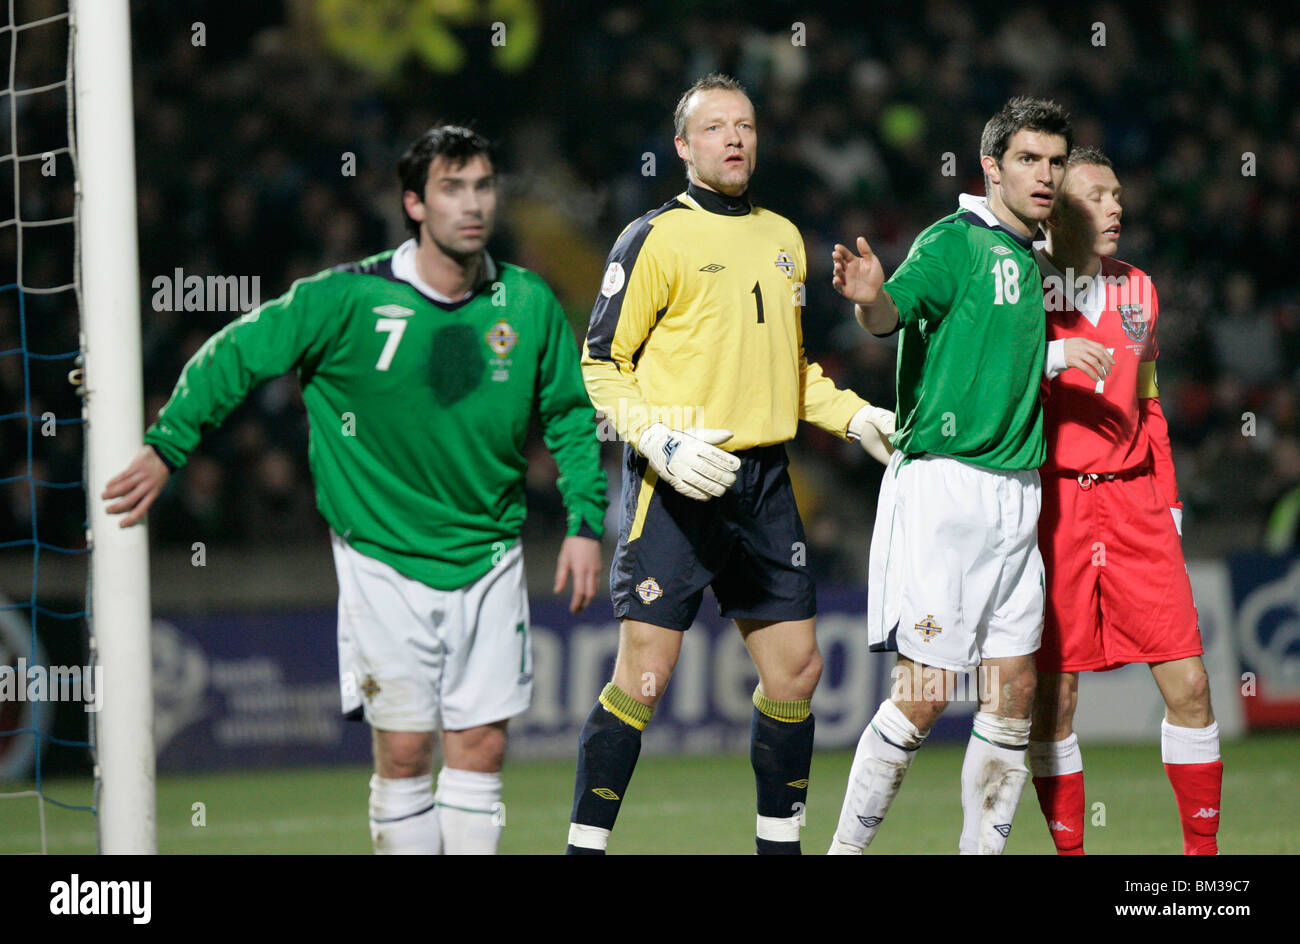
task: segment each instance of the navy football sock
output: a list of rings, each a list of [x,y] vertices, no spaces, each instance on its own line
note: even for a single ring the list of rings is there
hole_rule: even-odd
[[[603,692],[588,718],[580,735],[579,754],[567,854],[602,854],[615,822],[639,755],[642,732],[654,709],[635,701],[610,682]]]
[[[809,710],[809,701],[779,702],[767,698],[756,690],[754,697],[755,708],[751,730],[751,760],[755,774],[758,812],[756,845],[758,854],[800,855],[799,830],[804,814],[813,746],[814,720]]]

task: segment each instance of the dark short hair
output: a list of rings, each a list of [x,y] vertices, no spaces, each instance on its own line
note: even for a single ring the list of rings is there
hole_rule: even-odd
[[[714,72],[701,78],[685,91],[679,99],[674,112],[674,132],[677,137],[685,138],[685,131],[689,102],[693,95],[698,92],[721,89],[740,93],[748,97],[747,91],[739,81],[725,74]]]
[[[452,168],[458,169],[475,156],[483,155],[492,167],[496,168],[496,156],[494,148],[486,137],[467,127],[452,125],[433,126],[411,143],[398,162],[398,174],[403,193],[413,191],[423,199],[430,164],[438,157],[444,157]],[[407,214],[403,202],[402,211],[407,232],[418,239],[419,224]]]
[[[980,141],[980,156],[990,156],[1000,166],[1012,136],[1018,131],[1023,130],[1059,136],[1065,139],[1067,153],[1071,150],[1073,141],[1072,126],[1068,115],[1062,106],[1053,101],[1025,96],[1018,96],[1009,100],[985,125]]]
[[[1113,168],[1112,162],[1099,147],[1092,146],[1082,146],[1071,149],[1067,159],[1067,167],[1079,165],[1092,165]]]

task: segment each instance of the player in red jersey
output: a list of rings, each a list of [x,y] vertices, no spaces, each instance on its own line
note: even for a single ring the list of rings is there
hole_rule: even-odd
[[[1218,732],[1212,711],[1195,606],[1181,546],[1181,511],[1167,430],[1156,387],[1158,302],[1150,277],[1137,268],[1114,259],[1121,226],[1120,187],[1110,161],[1095,147],[1071,152],[1064,184],[1047,226],[1047,251],[1039,254],[1048,323],[1047,390],[1043,405],[1048,457],[1043,467],[1039,545],[1046,566],[1048,595],[1042,644],[1037,656],[1039,680],[1028,758],[1041,807],[1059,854],[1083,854],[1084,797],[1082,759],[1072,727],[1079,671],[1111,669],[1134,662],[1148,663],[1167,707],[1161,730],[1163,762],[1177,802],[1187,854],[1216,854],[1222,776]],[[1112,372],[1065,370],[1067,339],[1078,336],[1098,342],[1114,356]]]

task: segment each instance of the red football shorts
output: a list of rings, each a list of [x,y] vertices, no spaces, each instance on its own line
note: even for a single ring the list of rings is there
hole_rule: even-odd
[[[1198,655],[1203,652],[1192,591],[1179,538],[1170,510],[1157,491],[1154,476],[1148,473],[1126,478],[1091,480],[1044,473],[1038,540],[1046,571],[1047,595],[1042,643],[1036,657],[1039,672],[1067,672],[1113,669],[1125,664],[1161,662]]]

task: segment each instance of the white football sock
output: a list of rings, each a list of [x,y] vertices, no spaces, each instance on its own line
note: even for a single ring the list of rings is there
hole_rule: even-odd
[[[444,767],[439,773],[436,800],[442,832],[445,853],[451,855],[495,855],[497,851],[501,830],[504,823],[504,807],[501,802],[502,780],[500,773],[482,773]]]
[[[1030,778],[1025,755],[1031,723],[1029,719],[1003,718],[987,712],[978,712],[974,717],[973,729],[963,763],[962,785],[963,828],[959,844],[960,854],[1000,855],[1004,850],[1025,783]]]
[[[871,842],[885,816],[924,737],[892,701],[886,700],[863,732],[854,759],[838,825],[828,854],[860,854]]]
[[[1212,763],[1220,759],[1219,740],[1219,732],[1217,721],[1204,728],[1190,728],[1171,725],[1167,720],[1162,719],[1161,728],[1162,762],[1168,764],[1191,764]]]
[[[1083,768],[1081,753],[1078,743],[1077,734],[1072,732],[1068,737],[1059,741],[1028,741],[1027,760],[1033,777],[1053,777],[1082,772]]]
[[[432,775],[408,778],[382,778],[375,774],[370,779],[369,817],[373,848],[376,854],[417,854],[436,855],[442,852],[439,820],[432,793]]]

